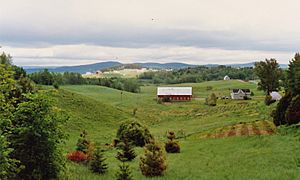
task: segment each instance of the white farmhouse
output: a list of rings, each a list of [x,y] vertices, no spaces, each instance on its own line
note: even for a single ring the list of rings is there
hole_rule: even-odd
[[[270,93],[270,95],[272,98],[272,100],[279,101],[282,97],[278,92],[274,91]]]
[[[246,98],[244,97],[249,98],[250,98],[251,93],[250,89],[232,89],[231,94],[231,99],[235,99],[242,100]]]

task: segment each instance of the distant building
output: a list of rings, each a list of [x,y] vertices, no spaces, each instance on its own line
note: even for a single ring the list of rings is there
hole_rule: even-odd
[[[162,100],[177,101],[190,101],[192,98],[192,87],[158,87],[157,90],[157,98]]]
[[[231,94],[231,99],[237,99],[241,100],[246,98],[244,97],[249,98],[250,98],[251,93],[250,89],[232,89]]]
[[[230,80],[230,78],[227,74],[224,78],[224,80]]]
[[[270,95],[272,98],[272,100],[279,101],[282,97],[278,92],[274,91],[270,93]]]
[[[96,71],[96,75],[98,75],[102,74],[102,71],[98,70]]]

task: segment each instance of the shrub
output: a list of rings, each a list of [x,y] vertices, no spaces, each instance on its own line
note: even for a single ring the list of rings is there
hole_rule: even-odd
[[[149,176],[151,177],[156,176],[160,176],[164,175],[164,171],[165,171],[167,167],[165,162],[165,158],[163,152],[161,148],[156,142],[152,141],[149,142],[151,143],[146,144],[144,151],[145,150],[143,157],[142,155],[140,160],[141,160],[139,165],[142,173],[145,176]]]
[[[207,86],[206,89],[208,91],[212,90],[214,88],[211,86]]]
[[[91,143],[90,140],[87,139],[87,133],[84,129],[80,135],[80,137],[77,142],[76,147],[77,145],[76,149],[77,151],[81,151],[85,153],[86,154],[88,154]]]
[[[277,101],[275,100],[274,99],[273,101],[272,96],[268,95],[265,97],[265,104],[268,106],[275,102]]]
[[[217,101],[217,97],[216,97],[215,93],[212,93],[207,99],[206,97],[205,104],[206,104],[210,106],[216,106]]]
[[[289,125],[292,124],[296,124],[300,122],[300,97],[298,94],[297,96],[293,98],[290,104],[287,109],[286,114],[286,120]]]
[[[90,170],[95,173],[102,174],[106,173],[107,169],[108,168],[106,162],[105,164],[106,158],[104,158],[103,154],[100,148],[98,146],[94,152],[92,156],[92,158],[90,162]]]
[[[117,172],[116,176],[117,180],[130,180],[134,179],[132,177],[132,173],[129,168],[129,165],[124,164],[126,163],[121,163],[123,164],[119,166],[120,170],[121,171]]]
[[[289,107],[291,100],[292,102],[292,97],[291,93],[288,93],[284,96],[283,96],[277,105],[276,109],[272,114],[274,124],[277,126],[285,124],[287,124],[286,116],[285,116],[287,108]]]
[[[168,132],[167,139],[168,137],[168,142],[165,143],[165,148],[166,152],[171,153],[180,153],[180,144],[179,146],[178,142],[174,141],[175,137],[175,133],[173,131],[169,131],[171,132]]]
[[[117,133],[117,138],[121,140],[122,141],[128,140],[128,143],[130,143],[135,146],[139,146],[142,147],[147,143],[149,143],[152,138],[153,140],[153,137],[147,127],[143,126],[143,125],[136,121],[125,121],[127,122],[123,122],[120,126]]]
[[[117,159],[123,162],[128,161],[129,161],[133,160],[136,156],[136,155],[133,148],[132,147],[128,142],[126,139],[124,142],[118,144],[118,148],[122,151],[119,151],[117,154]]]
[[[81,151],[75,151],[73,152],[72,152],[67,155],[67,159],[74,162],[79,163],[84,163],[88,161],[88,155],[87,155]]]
[[[55,83],[54,81],[53,86],[55,89],[59,89],[59,85],[56,81]]]
[[[179,146],[178,142],[173,141],[169,141],[165,143],[165,148],[166,152],[171,153],[180,153],[180,144]]]

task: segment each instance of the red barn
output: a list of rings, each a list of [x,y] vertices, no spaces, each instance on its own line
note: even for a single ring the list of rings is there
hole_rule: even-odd
[[[192,98],[192,87],[158,87],[157,90],[157,98],[162,100],[169,101],[190,101]]]

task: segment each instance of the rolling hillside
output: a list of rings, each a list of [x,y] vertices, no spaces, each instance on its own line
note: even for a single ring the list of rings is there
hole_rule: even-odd
[[[80,131],[84,129],[88,131],[90,138],[100,144],[111,143],[115,136],[119,123],[124,120],[135,118],[148,126],[151,132],[160,143],[166,142],[165,134],[167,130],[174,130],[179,139],[183,151],[179,154],[167,154],[167,162],[168,166],[165,176],[153,179],[263,179],[298,179],[300,172],[298,165],[300,155],[298,151],[300,143],[295,135],[287,135],[284,129],[274,131],[271,135],[247,134],[243,136],[216,137],[221,133],[234,129],[235,134],[241,133],[239,127],[264,127],[265,122],[271,122],[270,113],[274,106],[266,107],[263,102],[263,93],[256,90],[256,85],[238,81],[213,81],[196,84],[181,84],[173,86],[192,86],[194,90],[194,95],[197,99],[190,102],[185,102],[162,104],[157,104],[155,98],[156,86],[144,86],[140,94],[121,92],[117,90],[98,86],[62,86],[56,96],[58,106],[71,116],[66,129],[70,136],[65,148],[67,152],[74,150]],[[84,166],[68,162],[68,167],[71,179],[114,179],[119,164],[115,157],[117,150],[108,148],[105,153],[109,167],[108,175],[100,176],[93,174]],[[216,107],[205,106],[203,98],[213,92],[219,95],[228,94],[228,87],[237,87],[250,88],[255,94],[252,100],[244,101],[219,100]],[[129,163],[133,172],[134,179],[146,179],[139,170],[139,156],[134,161]],[[135,149],[140,156],[143,151],[140,147]],[[135,117],[131,114],[134,108],[138,109]],[[213,90],[206,90],[206,86],[212,86]]]

